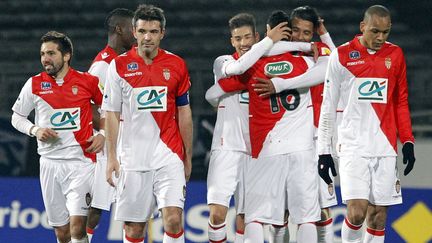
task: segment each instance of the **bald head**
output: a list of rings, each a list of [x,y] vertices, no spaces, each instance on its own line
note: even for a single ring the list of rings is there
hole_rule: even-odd
[[[370,7],[365,11],[363,20],[364,22],[368,22],[370,20],[372,16],[385,17],[391,18],[390,11],[385,7],[381,5],[374,5]]]

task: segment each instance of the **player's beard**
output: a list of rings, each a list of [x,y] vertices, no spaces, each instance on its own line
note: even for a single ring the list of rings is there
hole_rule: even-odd
[[[48,68],[44,66],[45,71],[51,76],[54,77],[56,77],[58,73],[62,70],[64,66],[64,62],[61,62],[57,64],[53,62],[49,64],[51,65],[49,66],[52,66],[52,68]]]

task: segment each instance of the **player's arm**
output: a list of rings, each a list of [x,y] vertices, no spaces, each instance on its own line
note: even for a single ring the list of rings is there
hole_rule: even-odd
[[[292,78],[286,79],[276,77],[269,79],[262,78],[256,77],[257,83],[253,85],[254,87],[254,91],[258,93],[260,96],[265,97],[272,95],[270,94],[279,93],[284,90],[302,88],[309,88],[324,82],[326,70],[328,64],[329,58],[328,56],[320,56],[315,65],[309,69],[303,74]]]
[[[397,83],[396,94],[397,94],[395,99],[396,124],[400,140],[403,145],[402,151],[403,155],[403,164],[407,164],[407,165],[404,171],[404,175],[408,175],[413,168],[415,163],[414,146],[414,137],[412,133],[412,128],[411,123],[410,112],[408,102],[408,91],[406,75],[406,63],[402,51],[400,51],[400,65]]]
[[[324,19],[320,18],[319,19],[319,23],[320,23],[317,29],[317,33],[320,37],[321,42],[325,43],[330,49],[332,51],[337,48],[336,47],[335,44],[334,44],[332,39],[324,24]]]
[[[105,132],[107,148],[107,160],[106,177],[107,181],[111,186],[115,187],[114,181],[112,177],[114,172],[115,177],[119,177],[120,166],[117,157],[117,143],[120,119],[120,114],[122,98],[122,90],[119,83],[121,79],[118,74],[116,68],[115,59],[110,64],[107,73],[107,77],[104,90],[104,98],[102,104],[102,110],[106,112],[105,115]]]
[[[342,66],[339,62],[338,52],[334,51],[330,56],[329,64],[326,73],[324,87],[323,100],[321,108],[321,112],[318,129],[318,144],[317,148],[319,156],[318,165],[318,171],[321,178],[328,184],[333,183],[329,175],[329,169],[331,169],[333,176],[337,175],[331,153],[332,136],[336,120],[336,111],[339,99],[340,93],[341,82],[343,78],[341,71]]]
[[[28,120],[28,116],[35,106],[34,98],[32,92],[32,79],[30,78],[25,84],[21,91],[17,100],[12,108],[13,112],[11,119],[11,123],[14,128],[21,132],[30,136],[35,136],[39,141],[46,142],[55,141],[59,138],[57,132],[50,128],[44,128],[37,126]]]
[[[183,144],[185,151],[184,165],[185,169],[185,176],[187,182],[191,176],[192,168],[192,145],[193,131],[192,112],[188,100],[188,98],[184,97],[178,97],[176,103],[177,103],[178,117],[178,125],[180,133],[182,138]],[[187,96],[189,95],[185,94]]]
[[[101,113],[97,112],[93,112],[92,117],[93,123],[93,127],[97,128],[98,132],[94,134],[86,141],[91,144],[86,148],[86,152],[91,153],[97,153],[103,150],[105,142],[105,132],[104,128],[105,118],[101,116]],[[100,110],[100,106],[102,101],[102,90],[99,85],[100,81],[98,77],[89,75],[91,81],[92,99],[92,106],[98,110]]]
[[[228,77],[234,75],[238,75],[242,74],[252,66],[262,57],[264,53],[268,51],[273,45],[275,43],[282,39],[287,39],[291,36],[288,31],[290,30],[287,25],[287,21],[279,24],[272,29],[267,25],[267,37],[252,46],[250,50],[243,55],[237,60],[233,60],[228,62],[225,62],[221,70],[223,78]]]

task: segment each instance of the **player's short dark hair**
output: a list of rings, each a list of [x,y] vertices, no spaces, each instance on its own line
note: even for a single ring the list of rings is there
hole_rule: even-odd
[[[69,37],[62,33],[55,31],[50,31],[48,32],[42,36],[40,40],[41,44],[48,42],[52,42],[58,45],[58,48],[60,52],[64,55],[67,53],[69,53],[71,57],[69,61],[69,64],[72,58],[73,52],[73,47],[72,42]]]
[[[252,32],[255,33],[256,31],[256,22],[255,18],[252,14],[246,13],[239,13],[231,18],[228,22],[229,24],[230,31],[233,31],[234,29],[242,27],[247,26],[252,28]]]
[[[142,4],[137,7],[137,8],[134,14],[133,21],[133,25],[136,26],[136,22],[139,20],[152,21],[159,21],[161,26],[161,29],[165,29],[166,21],[166,19],[164,15],[164,11],[160,8],[153,5],[146,4]]]
[[[307,6],[303,6],[295,8],[291,13],[290,18],[291,22],[294,18],[296,18],[308,21],[312,23],[314,27],[314,29],[319,27],[319,17],[318,13],[316,9],[306,5]]]
[[[128,9],[122,8],[117,8],[113,10],[106,16],[104,23],[104,26],[107,31],[111,33],[113,33],[115,29],[116,25],[120,25],[120,21],[122,21],[125,19],[132,19],[134,16],[134,12]]]
[[[276,10],[271,13],[267,20],[267,24],[272,28],[276,27],[279,24],[283,22],[288,22],[289,24],[289,17],[287,13],[281,10]]]
[[[366,19],[373,15],[375,15],[381,17],[387,17],[391,18],[391,15],[389,10],[385,7],[381,5],[374,5],[370,7],[365,11],[363,20],[365,21]]]

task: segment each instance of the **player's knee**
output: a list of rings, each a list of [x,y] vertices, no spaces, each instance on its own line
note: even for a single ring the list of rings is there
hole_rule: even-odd
[[[125,222],[125,232],[127,236],[133,238],[137,238],[135,239],[141,238],[144,236],[144,232],[145,224],[143,223],[137,223],[129,222]]]
[[[55,227],[55,234],[58,241],[62,243],[66,243],[70,242],[71,237],[69,227]]]
[[[181,214],[170,214],[165,216],[164,215],[165,223],[164,227],[166,232],[175,233],[177,233],[181,231],[182,227],[182,219]]]
[[[387,211],[385,210],[376,210],[373,215],[368,215],[368,227],[379,230],[384,229],[387,217]]]
[[[212,212],[212,213],[209,218],[211,223],[214,225],[219,225],[225,222],[225,214],[219,211],[216,211]]]
[[[363,224],[364,221],[366,217],[366,214],[361,210],[350,210],[348,213],[348,219],[350,223],[355,225],[359,225]]]

